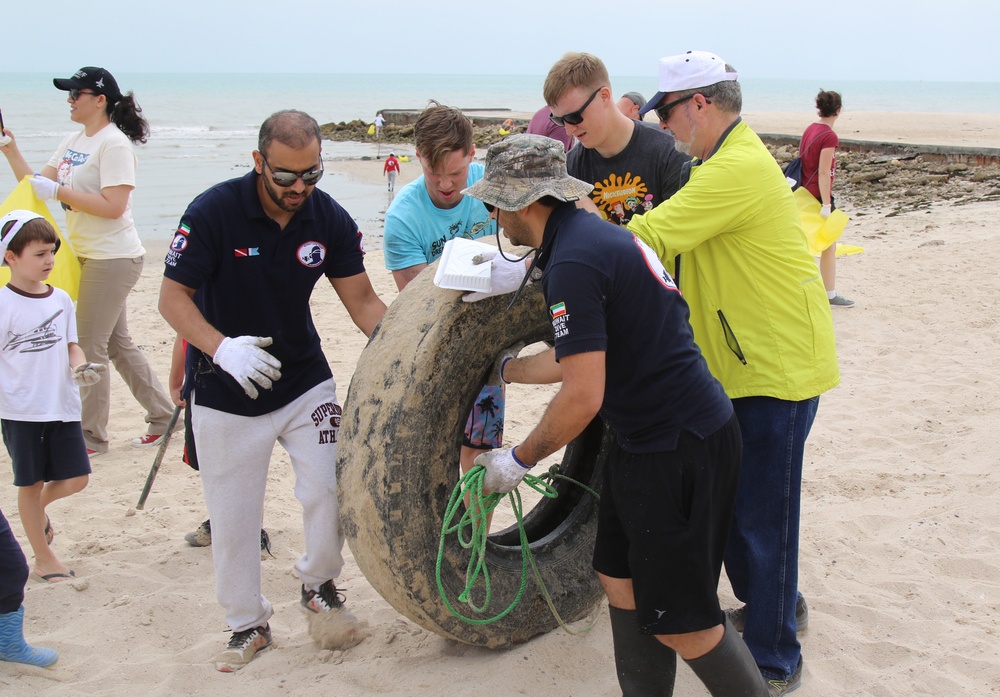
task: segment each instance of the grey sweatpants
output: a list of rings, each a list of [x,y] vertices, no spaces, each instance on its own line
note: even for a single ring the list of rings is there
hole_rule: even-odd
[[[217,597],[232,631],[241,631],[265,624],[274,612],[261,587],[260,533],[267,476],[273,446],[277,441],[288,452],[295,475],[294,494],[303,507],[305,550],[296,565],[302,584],[310,590],[339,575],[344,564],[342,553],[344,538],[340,525],[336,485],[336,440],[341,419],[334,380],[329,378],[279,410],[257,417],[239,416],[198,405],[196,392],[192,394],[192,417],[204,494],[211,523]]]

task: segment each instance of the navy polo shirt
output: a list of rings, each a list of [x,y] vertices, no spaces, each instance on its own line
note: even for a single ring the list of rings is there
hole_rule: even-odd
[[[216,185],[198,196],[186,209],[165,260],[164,277],[196,290],[194,301],[208,322],[229,338],[245,335],[273,337],[273,344],[265,349],[282,362],[281,377],[270,390],[260,389],[258,399],[250,399],[236,381],[196,347],[188,345],[185,392],[195,389],[197,404],[238,415],[255,416],[269,413],[287,404],[332,376],[311,316],[309,300],[317,281],[324,275],[330,278],[350,277],[365,272],[361,234],[351,216],[329,195],[316,188],[284,229],[265,214],[257,190],[257,173],[252,171],[245,176]]]
[[[576,208],[572,203],[557,206],[546,224],[539,264],[543,268],[542,285],[554,330],[556,358],[594,351],[606,351],[606,388],[600,415],[616,434],[621,447],[632,454],[675,450],[682,430],[703,438],[722,427],[734,411],[720,383],[712,376],[693,338],[687,303],[652,249],[625,229]]]

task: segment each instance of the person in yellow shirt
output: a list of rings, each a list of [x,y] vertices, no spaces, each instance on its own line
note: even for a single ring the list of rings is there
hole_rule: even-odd
[[[743,621],[743,636],[774,696],[796,689],[801,684],[802,658],[796,635],[796,605],[806,608],[797,588],[799,521],[803,451],[822,393],[840,383],[831,313],[821,277],[807,247],[792,194],[778,165],[755,133],[741,119],[742,100],[737,71],[716,55],[701,50],[660,59],[659,90],[640,111],[655,110],[662,127],[673,133],[677,148],[694,156],[686,182],[675,195],[646,214],[632,218],[628,228],[652,247],[672,272],[690,308],[694,338],[734,406],[742,430],[743,458],[735,511],[724,561],[735,595],[747,605],[734,615]]]

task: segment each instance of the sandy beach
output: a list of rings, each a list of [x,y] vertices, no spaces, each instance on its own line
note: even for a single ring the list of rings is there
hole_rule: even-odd
[[[888,216],[887,209],[854,217],[841,242],[864,247],[864,252],[838,260],[838,289],[858,305],[833,312],[843,381],[823,398],[806,450],[799,587],[810,603],[810,626],[801,636],[805,666],[799,697],[1000,694],[1000,513],[994,429],[1000,421],[1000,331],[996,269],[1000,267],[999,202],[931,205],[930,209]],[[129,440],[144,432],[142,415],[119,376],[112,372],[111,452],[95,461],[89,488],[50,507],[56,553],[77,573],[74,581],[51,585],[28,581],[25,632],[31,643],[58,649],[60,661],[50,670],[0,662],[0,695],[191,695],[282,694],[311,696],[422,695],[578,697],[619,694],[605,606],[588,633],[575,637],[559,629],[508,650],[494,651],[453,643],[403,618],[373,590],[348,551],[342,584],[351,610],[370,624],[371,637],[348,651],[320,650],[310,638],[298,607],[299,585],[291,570],[302,549],[301,511],[293,495],[290,462],[281,447],[273,452],[264,522],[275,555],[262,561],[264,591],[274,605],[274,646],[234,676],[217,672],[210,661],[230,636],[215,596],[210,549],[189,547],[182,538],[206,518],[198,474],[180,462],[181,439],[172,440],[144,510],[134,509],[156,451],[130,448]],[[846,113],[836,128],[842,138],[1000,148],[1000,116]],[[173,333],[155,310],[167,241],[150,245],[143,276],[128,305],[132,333],[166,383]],[[331,289],[321,282],[313,296],[313,313],[343,401],[364,342]],[[509,417],[508,441],[515,444],[540,417],[548,397],[541,391],[523,400]],[[812,115],[748,113],[745,119],[761,133],[800,133]],[[385,196],[381,161],[351,160],[329,164]],[[377,244],[371,244],[366,264],[376,289],[388,305],[397,295]],[[0,505],[29,556],[9,475],[0,492]],[[682,661],[675,695],[708,694]],[[420,174],[410,145],[395,152],[412,156],[397,187]],[[719,590],[724,608],[736,604],[724,575]],[[5,450],[0,469],[11,472]],[[364,230],[375,241],[381,230]]]

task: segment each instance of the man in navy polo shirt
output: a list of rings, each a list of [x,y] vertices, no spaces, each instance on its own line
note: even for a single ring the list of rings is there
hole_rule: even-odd
[[[562,144],[542,136],[517,134],[489,148],[483,178],[462,193],[483,200],[513,244],[535,247],[555,339],[554,348],[533,356],[502,358],[497,368],[502,382],[562,382],[540,423],[516,447],[483,453],[475,462],[486,467],[484,489],[504,493],[514,489],[529,468],[576,437],[598,413],[616,436],[606,459],[593,564],[608,597],[617,672],[623,695],[672,695],[678,652],[713,695],[767,697],[768,689],[749,651],[719,606],[717,590],[740,470],[741,436],[732,405],[693,341],[687,304],[654,252],[628,231],[577,208],[572,202],[588,195],[593,186],[568,175]]]
[[[258,651],[270,646],[271,605],[262,593],[258,534],[271,453],[276,440],[289,452],[296,479],[295,494],[303,506],[305,552],[295,566],[302,583],[301,606],[314,613],[334,612],[353,622],[333,581],[343,567],[335,468],[337,437],[341,415],[336,386],[311,317],[309,299],[318,279],[325,274],[359,329],[370,336],[386,311],[365,271],[360,231],[348,213],[327,194],[314,188],[323,173],[320,130],[315,119],[299,111],[281,111],[270,116],[261,127],[253,172],[210,188],[193,201],[184,214],[167,255],[159,303],[160,313],[189,344],[184,393],[191,407],[206,502],[212,525],[212,545],[218,598],[233,634],[226,649],[215,660],[217,669],[230,673],[246,665]]]

